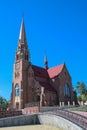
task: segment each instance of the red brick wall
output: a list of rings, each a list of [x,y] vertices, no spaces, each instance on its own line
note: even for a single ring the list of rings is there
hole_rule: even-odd
[[[10,111],[12,110],[6,111],[8,110],[2,110],[4,111],[0,111],[0,118],[8,117],[13,116],[15,116],[22,115],[22,111]]]
[[[31,107],[25,108],[23,110],[23,114],[27,114],[34,113],[38,113],[39,111],[39,107],[37,106],[33,107]]]

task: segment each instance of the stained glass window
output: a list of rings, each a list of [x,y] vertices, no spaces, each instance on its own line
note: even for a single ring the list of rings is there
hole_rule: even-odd
[[[65,84],[64,87],[64,95],[70,97],[70,89],[68,84]]]

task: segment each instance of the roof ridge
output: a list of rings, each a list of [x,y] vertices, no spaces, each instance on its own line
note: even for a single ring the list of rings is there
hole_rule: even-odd
[[[33,66],[46,70],[45,68],[35,65],[31,65]]]
[[[48,69],[48,70],[59,66],[64,65],[64,63],[63,63],[61,64],[60,64],[56,66],[54,66]]]

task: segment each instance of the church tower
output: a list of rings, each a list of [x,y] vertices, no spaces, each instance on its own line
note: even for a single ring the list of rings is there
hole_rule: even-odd
[[[27,79],[27,71],[30,64],[29,59],[30,61],[30,54],[29,54],[27,42],[26,37],[24,22],[24,19],[22,19],[22,21],[20,31],[18,42],[18,45],[16,55],[16,60],[14,64],[13,80],[12,91],[12,97],[11,102],[12,108],[21,109],[25,106],[23,105],[26,104],[27,96],[26,98],[27,94],[26,95],[27,91],[27,81],[26,83]]]

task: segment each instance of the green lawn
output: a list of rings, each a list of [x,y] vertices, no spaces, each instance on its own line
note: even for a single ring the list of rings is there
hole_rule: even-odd
[[[78,111],[87,112],[87,106],[79,106],[81,107],[76,107],[68,109],[69,110],[74,111]]]

